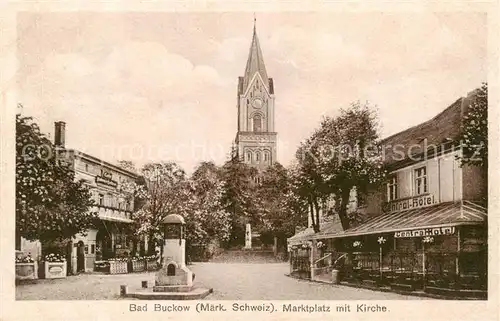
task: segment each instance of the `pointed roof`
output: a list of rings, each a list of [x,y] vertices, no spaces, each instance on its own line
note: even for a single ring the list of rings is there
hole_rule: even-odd
[[[252,79],[256,72],[258,72],[264,81],[266,86],[269,90],[268,78],[264,62],[263,57],[258,38],[256,30],[255,18],[254,20],[253,35],[246,66],[245,73],[243,79],[243,92],[246,91]]]

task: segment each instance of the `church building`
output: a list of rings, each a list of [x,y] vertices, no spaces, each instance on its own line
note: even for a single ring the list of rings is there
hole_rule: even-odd
[[[235,141],[237,149],[238,157],[245,163],[261,171],[265,169],[276,162],[277,134],[275,131],[275,121],[274,117],[275,107],[274,84],[272,78],[268,77],[262,53],[256,31],[255,20],[254,23],[253,35],[244,75],[238,79],[237,98],[238,119],[237,124],[237,132]]]

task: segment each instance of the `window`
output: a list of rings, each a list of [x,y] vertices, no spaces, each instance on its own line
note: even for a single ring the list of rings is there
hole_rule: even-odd
[[[100,206],[104,206],[104,194],[98,194],[98,201]]]
[[[91,254],[95,254],[95,244],[91,244]]]
[[[393,176],[389,178],[389,182],[387,184],[387,199],[389,202],[397,199],[398,198],[397,177],[398,176],[394,175]]]
[[[255,159],[258,164],[260,161],[260,152],[256,152],[255,155]]]
[[[88,164],[85,164],[85,172],[88,172],[89,171],[89,167]]]
[[[415,182],[414,189],[415,195],[419,195],[427,193],[428,188],[427,185],[426,167],[422,167],[414,170],[414,178]]]
[[[270,158],[269,152],[265,151],[267,152],[264,152],[264,160],[267,164],[269,162]]]
[[[245,155],[246,161],[247,162],[251,162],[252,160],[252,153],[249,151],[247,151]]]
[[[357,205],[358,207],[362,207],[366,205],[367,199],[367,195],[366,191],[365,191],[361,189],[357,189],[356,198],[357,196]]]
[[[260,114],[257,114],[253,116],[253,131],[256,132],[260,132],[262,128],[262,118]]]

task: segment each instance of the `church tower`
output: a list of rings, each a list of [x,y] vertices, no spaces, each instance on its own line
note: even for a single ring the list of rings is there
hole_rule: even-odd
[[[274,106],[275,100],[273,79],[268,77],[265,66],[262,53],[256,31],[255,20],[254,20],[253,35],[245,70],[244,76],[238,78],[237,98],[238,120],[237,132],[235,140],[238,156],[243,162],[260,170],[264,170],[269,166],[276,162],[277,146],[277,134],[275,131]]]

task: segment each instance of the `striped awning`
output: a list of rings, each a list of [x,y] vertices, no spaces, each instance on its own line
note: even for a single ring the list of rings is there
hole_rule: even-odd
[[[386,213],[375,217],[360,225],[341,232],[331,233],[326,230],[317,233],[310,237],[310,239],[321,239],[365,235],[379,233],[387,233],[427,228],[447,227],[465,225],[481,224],[487,221],[487,209],[472,202],[464,201],[463,202],[443,203],[436,205],[423,208],[414,209],[398,212]]]

